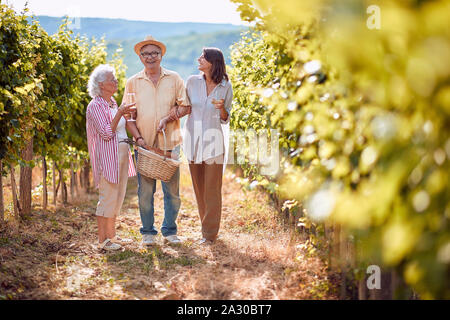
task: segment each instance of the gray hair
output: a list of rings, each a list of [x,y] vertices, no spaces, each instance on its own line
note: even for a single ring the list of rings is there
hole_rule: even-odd
[[[105,81],[107,77],[107,75],[111,73],[115,76],[115,68],[107,64],[103,64],[96,67],[90,76],[88,83],[88,92],[91,98],[94,98],[101,95],[102,93],[99,84]]]

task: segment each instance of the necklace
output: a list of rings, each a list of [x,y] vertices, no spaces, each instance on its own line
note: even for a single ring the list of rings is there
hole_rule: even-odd
[[[216,83],[212,81],[209,84],[208,81],[206,81],[207,93],[208,97],[209,96],[217,85]]]
[[[110,97],[109,101],[105,98],[102,96],[101,96],[107,103],[110,108],[113,108],[114,104],[111,98]]]

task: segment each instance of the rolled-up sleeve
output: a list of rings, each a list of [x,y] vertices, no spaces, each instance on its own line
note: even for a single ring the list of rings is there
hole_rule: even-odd
[[[230,84],[227,89],[224,101],[224,107],[228,114],[228,118],[225,120],[220,120],[222,124],[228,124],[230,121],[230,114],[232,106],[233,92],[231,84]]]
[[[87,119],[92,125],[98,133],[103,140],[108,141],[112,139],[115,135],[111,127],[111,123],[108,117],[98,104],[92,102],[88,107],[86,113]]]
[[[122,98],[122,104],[126,103],[126,104],[128,103],[127,99],[127,95],[130,91],[130,89],[131,83],[130,85],[130,80],[127,80],[124,90],[124,92]]]
[[[176,98],[177,100],[180,99],[182,100],[181,105],[185,106],[189,106],[191,105],[190,101],[188,97],[187,90],[184,82],[182,78],[180,77],[178,77],[176,84]]]

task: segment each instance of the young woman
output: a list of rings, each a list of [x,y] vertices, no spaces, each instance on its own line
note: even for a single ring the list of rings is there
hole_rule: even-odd
[[[231,83],[226,72],[226,67],[223,54],[219,48],[204,48],[202,54],[198,59],[198,68],[202,73],[192,76],[187,80],[186,89],[192,108],[185,125],[184,144],[184,152],[188,161],[202,227],[202,237],[199,243],[210,243],[215,241],[219,232],[222,208],[222,180],[225,151],[225,143],[221,124],[227,124],[230,120],[230,112],[233,94]]]
[[[187,81],[186,87],[188,96],[191,102],[192,110],[186,122],[184,141],[184,151],[189,162],[189,167],[197,202],[202,228],[202,238],[199,243],[210,243],[215,241],[219,232],[222,207],[222,180],[225,151],[225,142],[221,124],[227,124],[230,120],[230,112],[233,95],[231,83],[227,74],[224,57],[220,49],[214,48],[204,48],[202,54],[198,59],[200,75],[191,76]]]
[[[201,244],[214,242],[217,238],[219,232],[222,207],[222,179],[226,146],[222,125],[228,124],[230,120],[230,112],[233,95],[231,83],[226,72],[225,60],[220,49],[214,48],[204,48],[202,54],[198,59],[200,74],[189,77],[186,84],[187,95],[191,103],[191,109],[181,106],[160,121],[159,130],[165,128],[167,122],[185,115],[189,114],[184,128],[183,149],[188,161],[202,227],[202,239],[198,242]]]

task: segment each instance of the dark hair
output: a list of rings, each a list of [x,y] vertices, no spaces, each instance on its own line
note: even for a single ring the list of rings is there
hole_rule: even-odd
[[[211,77],[213,81],[217,84],[221,82],[225,78],[228,82],[229,78],[226,72],[226,67],[224,57],[222,51],[217,48],[210,47],[206,48],[203,48],[203,56],[208,62],[212,64],[211,73]]]

